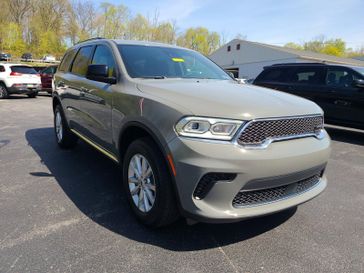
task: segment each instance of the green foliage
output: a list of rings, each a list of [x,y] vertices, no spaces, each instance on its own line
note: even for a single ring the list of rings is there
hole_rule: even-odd
[[[195,50],[207,55],[211,53],[217,49],[220,45],[220,36],[215,32],[209,32],[207,28],[199,27],[197,28],[190,28],[182,35],[178,37],[177,41],[177,45]]]
[[[180,35],[177,34],[177,27],[173,21],[167,21],[159,22],[157,11],[152,20],[140,14],[132,16],[130,10],[124,5],[115,5],[108,2],[102,2],[99,7],[95,7],[95,2],[90,0],[0,0],[0,7],[0,50],[6,51],[18,57],[25,52],[31,52],[35,58],[40,58],[46,54],[52,54],[60,59],[67,47],[86,39],[97,36],[108,38],[153,41],[182,45],[199,51],[206,55],[217,49],[220,45],[220,35],[202,27],[189,29]]]
[[[337,56],[340,57],[351,56],[352,54],[351,55],[352,50],[347,48],[344,40],[338,38],[336,39],[327,39],[323,36],[320,36],[310,41],[303,43],[303,45],[298,44],[291,42],[286,44],[285,47],[301,50],[305,50],[320,53]]]

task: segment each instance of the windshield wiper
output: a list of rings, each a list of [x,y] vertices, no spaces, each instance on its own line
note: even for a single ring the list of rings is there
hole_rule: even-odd
[[[148,79],[165,79],[168,77],[164,76],[144,76],[139,78]]]

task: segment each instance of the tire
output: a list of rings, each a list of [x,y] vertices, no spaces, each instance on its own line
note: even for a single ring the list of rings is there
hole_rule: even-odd
[[[30,94],[28,94],[29,99],[30,98],[36,98],[38,94],[38,92],[34,92]]]
[[[123,184],[132,210],[139,221],[145,225],[156,228],[168,225],[176,221],[179,217],[174,191],[172,187],[172,180],[168,170],[167,164],[161,152],[156,148],[156,144],[149,138],[141,138],[131,143],[126,152],[123,162]],[[144,182],[138,177],[138,167],[133,167],[137,165],[139,159],[139,171],[144,177]],[[146,170],[152,170],[150,171],[140,172],[144,165]],[[143,166],[143,160],[145,160]],[[150,174],[148,176],[146,172]],[[135,181],[134,183],[130,181]]]
[[[60,148],[64,149],[68,149],[72,148],[76,146],[78,140],[77,136],[73,134],[69,128],[63,113],[62,107],[58,104],[55,108],[54,115],[54,128],[56,140]]]
[[[8,98],[8,91],[6,87],[3,83],[0,83],[0,99],[4,99]]]

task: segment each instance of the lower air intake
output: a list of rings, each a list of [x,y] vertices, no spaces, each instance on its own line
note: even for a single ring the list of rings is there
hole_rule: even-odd
[[[279,201],[293,196],[298,195],[312,188],[319,183],[320,179],[320,173],[306,179],[290,184],[274,188],[252,191],[241,191],[237,194],[233,200],[233,206],[235,207],[256,206]]]

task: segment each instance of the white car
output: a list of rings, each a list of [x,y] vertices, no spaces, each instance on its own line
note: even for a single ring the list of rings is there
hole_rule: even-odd
[[[0,99],[6,98],[11,94],[25,94],[32,98],[36,97],[41,88],[41,80],[40,76],[34,68],[30,66],[19,64],[0,63]]]
[[[44,56],[43,56],[42,60],[45,62],[55,62],[56,60],[56,58],[54,56],[50,55],[46,55]]]

